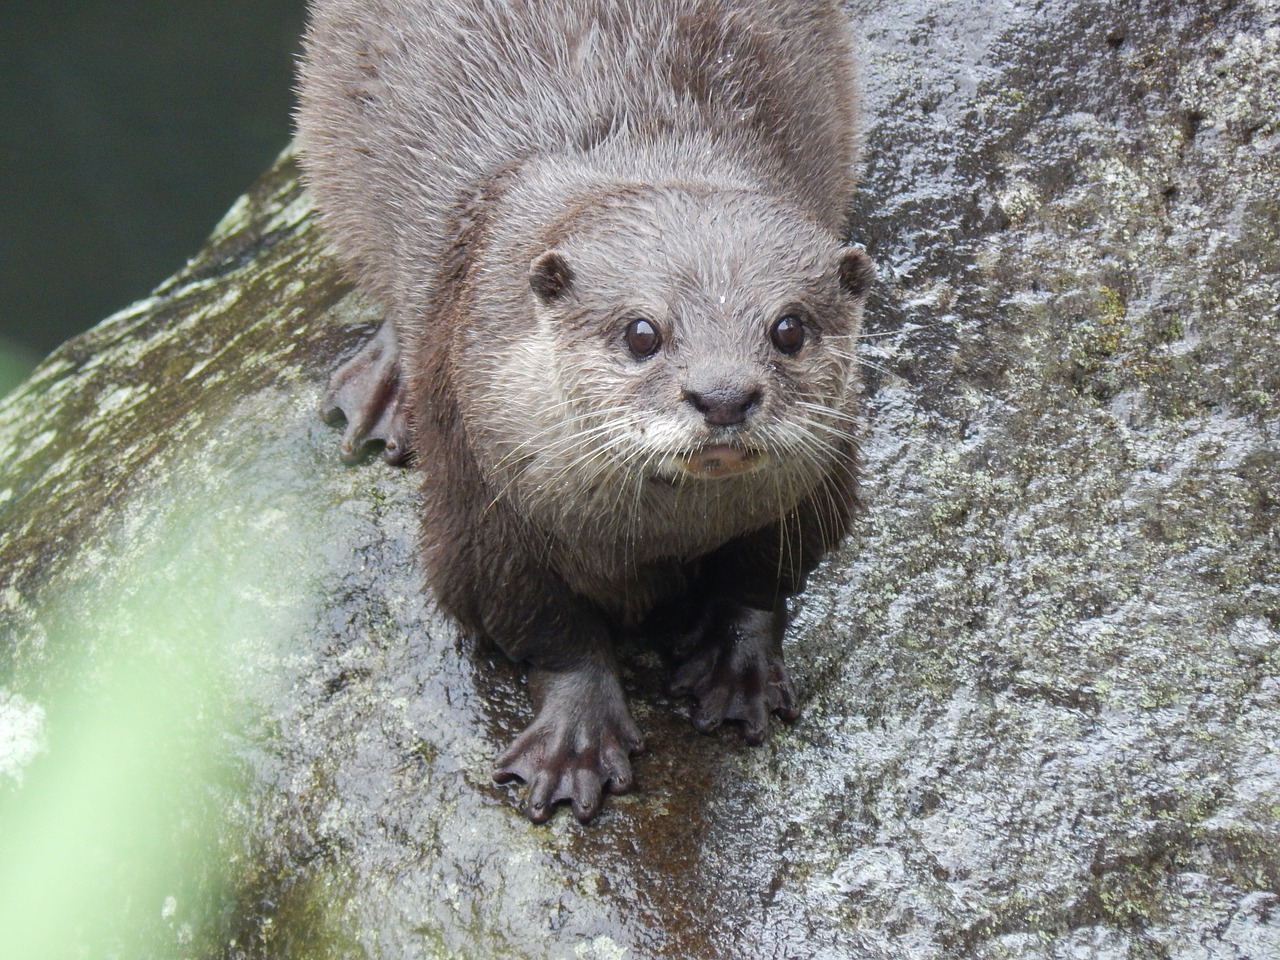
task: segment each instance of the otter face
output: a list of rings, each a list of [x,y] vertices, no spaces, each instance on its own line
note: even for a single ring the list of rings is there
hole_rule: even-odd
[[[558,419],[578,442],[566,442],[566,454],[597,464],[596,471],[683,486],[688,482],[718,484],[730,479],[774,488],[773,509],[784,512],[815,488],[835,462],[852,456],[857,383],[856,345],[862,304],[874,271],[867,257],[779,202],[757,193],[668,189],[614,197],[578,216],[550,250],[531,260],[529,284],[540,333],[556,341],[554,376],[565,399]]]

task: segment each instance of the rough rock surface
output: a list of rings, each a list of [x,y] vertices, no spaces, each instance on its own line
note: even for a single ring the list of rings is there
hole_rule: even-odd
[[[172,690],[195,662],[211,663],[221,683],[176,705],[172,728],[143,735],[178,773],[153,821],[163,837],[197,837],[207,853],[114,910],[117,926],[145,944],[135,955],[256,957],[805,958],[1280,957],[1280,10],[1271,2],[871,2],[857,5],[868,92],[867,174],[851,227],[881,268],[868,311],[867,514],[847,547],[822,568],[802,603],[788,651],[806,713],[757,749],[691,731],[688,704],[665,697],[658,663],[641,649],[627,656],[627,681],[651,750],[636,763],[637,789],[584,828],[565,815],[533,828],[489,779],[490,761],[527,713],[516,669],[445,622],[421,595],[415,553],[415,477],[375,461],[346,469],[314,411],[326,373],[375,320],[370,305],[338,280],[287,157],[230,213],[199,257],[153,296],[60,349],[0,411],[0,801],[17,804],[71,735],[66,704],[103,695],[116,653],[166,666]],[[212,714],[220,732],[202,763],[186,737]]]

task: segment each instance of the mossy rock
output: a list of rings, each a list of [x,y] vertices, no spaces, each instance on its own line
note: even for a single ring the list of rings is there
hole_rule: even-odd
[[[802,597],[788,651],[806,713],[757,748],[691,731],[688,703],[667,697],[656,657],[628,650],[625,677],[651,750],[636,762],[636,789],[586,827],[564,815],[532,827],[489,776],[492,758],[528,716],[518,669],[440,616],[424,593],[416,549],[417,477],[377,461],[344,468],[316,409],[328,370],[372,329],[377,311],[338,277],[286,155],[231,212],[199,256],[152,296],[63,347],[0,406],[0,938],[35,956],[682,958],[1280,957],[1280,13],[1262,0],[1220,5],[1021,4],[866,4],[862,26],[868,108],[866,177],[850,227],[881,269],[867,314],[866,517]]]

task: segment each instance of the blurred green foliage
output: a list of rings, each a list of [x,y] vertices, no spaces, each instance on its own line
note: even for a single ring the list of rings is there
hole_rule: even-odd
[[[239,891],[251,871],[246,840],[248,771],[240,747],[260,712],[258,695],[275,679],[271,666],[283,642],[307,629],[314,615],[305,605],[311,572],[331,560],[302,534],[293,545],[283,536],[288,513],[274,508],[282,495],[251,470],[239,473],[214,457],[209,468],[223,476],[221,485],[191,473],[119,510],[107,527],[55,559],[46,585],[17,601],[26,613],[0,620],[0,959],[49,960],[79,956],[128,958],[216,956],[235,939]],[[292,574],[278,589],[263,589],[283,560]]]
[[[0,337],[0,398],[2,398],[19,385],[35,367],[37,360],[33,354],[21,348],[7,339]]]

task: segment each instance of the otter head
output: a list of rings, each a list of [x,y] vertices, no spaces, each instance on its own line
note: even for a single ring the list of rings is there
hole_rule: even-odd
[[[596,474],[622,474],[636,481],[716,484],[731,478],[771,485],[775,506],[787,509],[814,488],[836,459],[852,457],[857,368],[855,353],[862,304],[874,273],[868,258],[786,204],[760,193],[679,187],[625,190],[581,208],[547,235],[547,245],[530,260],[529,291],[540,335],[555,340],[553,376],[564,402],[555,414],[575,442],[564,443],[574,458],[593,463]]]

